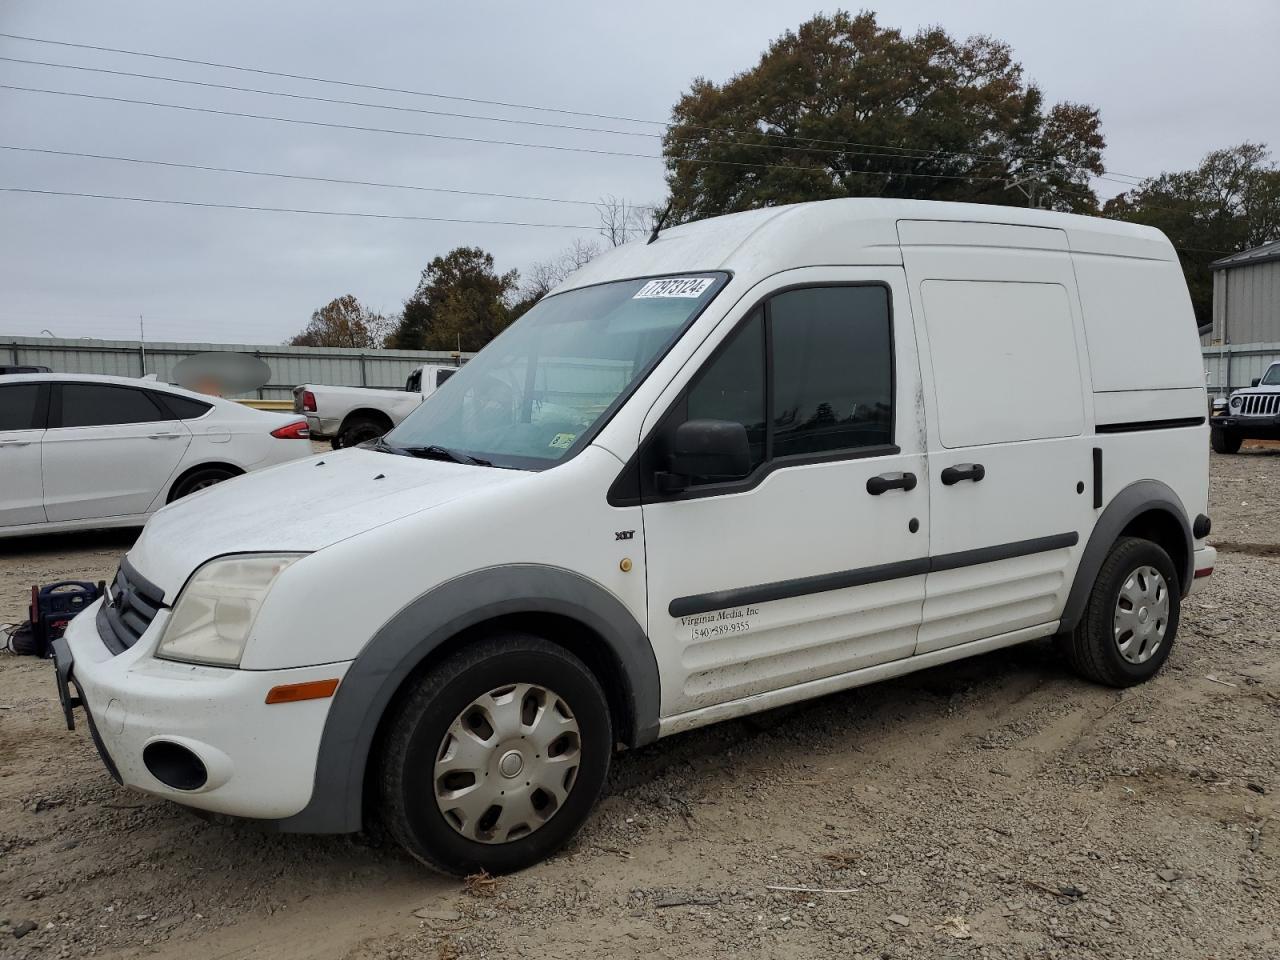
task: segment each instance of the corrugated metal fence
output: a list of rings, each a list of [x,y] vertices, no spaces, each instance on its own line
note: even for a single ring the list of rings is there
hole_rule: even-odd
[[[135,377],[152,372],[162,381],[171,382],[172,368],[185,357],[209,351],[244,352],[264,359],[272,369],[271,381],[255,393],[258,398],[288,400],[294,385],[307,382],[333,385],[401,388],[413,368],[427,362],[453,363],[454,355],[448,352],[373,350],[232,344],[148,343],[142,348],[137,342],[20,337],[0,337],[0,363],[45,365],[57,372],[77,372]],[[1280,360],[1280,343],[1207,345],[1203,349],[1209,392],[1216,395],[1249,385],[1252,379],[1261,376],[1270,363]]]
[[[178,362],[191,355],[215,351],[247,353],[263,359],[272,369],[271,381],[252,395],[262,399],[289,400],[293,386],[302,383],[390,388],[402,388],[411,370],[425,362],[453,363],[455,355],[451,352],[375,350],[234,344],[153,342],[142,345],[134,341],[21,337],[0,337],[0,364],[43,365],[56,372],[100,374],[133,377],[154,373],[161,381],[172,382],[172,371]],[[474,354],[463,354],[465,360]]]
[[[1205,346],[1203,352],[1206,370],[1208,374],[1207,386],[1210,393],[1216,396],[1226,395],[1232,390],[1250,386],[1253,379],[1261,377],[1271,363],[1280,361],[1280,343],[1252,343]]]

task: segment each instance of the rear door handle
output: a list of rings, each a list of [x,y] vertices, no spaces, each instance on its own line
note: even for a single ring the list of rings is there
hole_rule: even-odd
[[[869,494],[878,496],[889,490],[898,489],[909,491],[915,488],[917,484],[917,477],[911,472],[900,472],[873,476],[866,481],[866,489]]]
[[[180,437],[180,435],[176,433],[157,433],[155,434],[148,435],[148,438],[153,440],[160,439],[175,439]]]
[[[5,440],[0,442],[0,446],[5,446],[20,447],[30,445],[33,441],[23,440]]]
[[[985,467],[978,463],[965,463],[947,467],[942,470],[940,476],[941,481],[945,486],[950,486],[964,480],[969,480],[976,483],[982,480],[985,476]]]

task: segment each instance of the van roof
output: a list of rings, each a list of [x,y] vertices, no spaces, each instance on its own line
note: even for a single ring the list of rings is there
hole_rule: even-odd
[[[1120,221],[1040,210],[992,205],[872,198],[843,198],[759,209],[696,221],[664,229],[651,245],[645,237],[604,253],[573,274],[557,291],[619,279],[724,269],[756,280],[787,269],[819,265],[901,265],[897,223],[904,220],[959,221],[1063,230],[1073,252],[1165,260],[1177,258],[1169,241],[1156,229]]]

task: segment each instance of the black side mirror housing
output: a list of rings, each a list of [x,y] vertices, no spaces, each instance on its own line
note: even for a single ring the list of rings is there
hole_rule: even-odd
[[[1251,382],[1251,387],[1259,387],[1261,380],[1261,378],[1253,378]]]
[[[701,480],[730,480],[744,478],[751,470],[750,448],[746,429],[741,423],[711,419],[688,420],[678,426],[674,433],[669,462],[670,473],[682,478],[695,478]],[[661,485],[668,488],[669,481]]]

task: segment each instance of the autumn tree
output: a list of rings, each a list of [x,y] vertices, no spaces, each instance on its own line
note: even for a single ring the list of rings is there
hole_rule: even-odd
[[[1007,43],[979,35],[960,42],[936,26],[911,35],[879,26],[873,13],[819,15],[773,42],[756,65],[720,84],[699,77],[673,108],[673,122],[663,140],[673,222],[784,203],[852,196],[895,197],[1027,205],[1084,213],[1097,209],[1088,174],[1102,172],[1103,139],[1097,109],[1078,103],[1046,104],[1040,88],[1026,80]]]
[[[1107,216],[1153,226],[1166,233],[1179,253],[1199,325],[1212,323],[1212,276],[1209,263],[1227,255],[1280,238],[1280,168],[1272,161],[1266,145],[1246,143],[1210,152],[1194,170],[1163,173],[1107,201],[1103,212]]]
[[[434,258],[423,271],[414,293],[405,304],[398,326],[387,342],[389,347],[400,349],[416,349],[478,351],[511,322],[510,304],[520,281],[516,270],[498,275],[492,254],[475,247],[459,247],[444,256]]]
[[[295,346],[342,347],[369,349],[382,347],[390,329],[391,320],[382,314],[373,311],[362,305],[354,295],[349,294],[333,300],[313,313],[306,327],[288,342]]]

